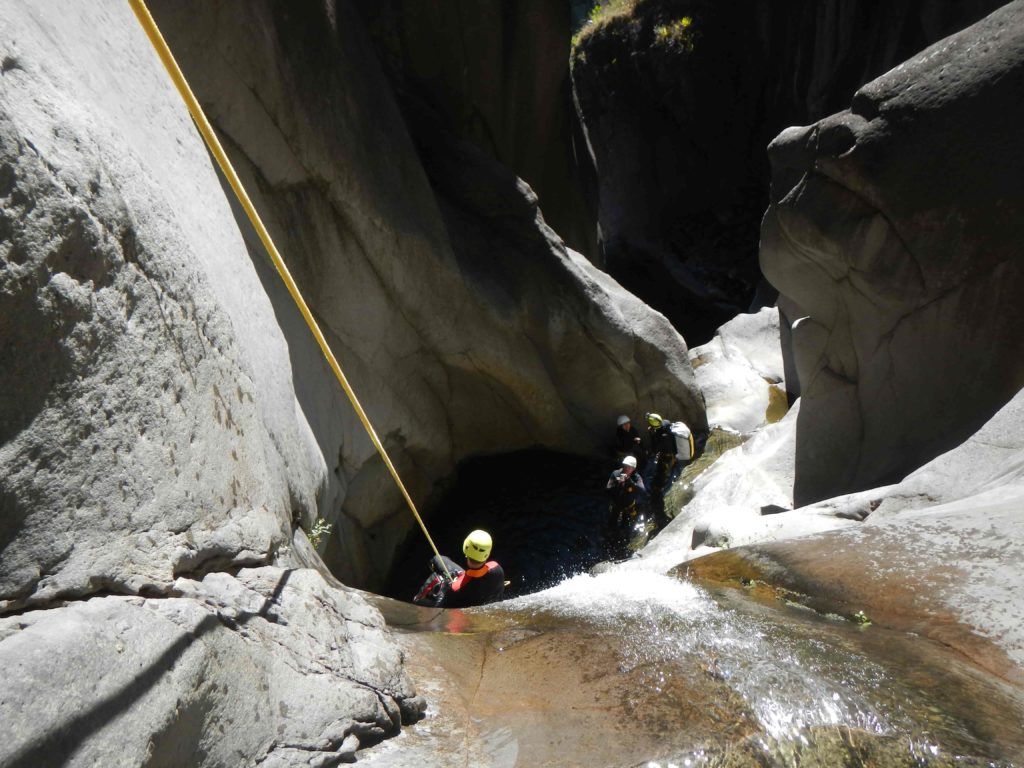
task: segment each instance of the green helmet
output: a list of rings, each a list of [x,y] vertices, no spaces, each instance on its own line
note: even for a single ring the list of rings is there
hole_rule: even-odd
[[[463,553],[468,558],[478,562],[483,562],[487,560],[492,548],[492,538],[486,531],[480,530],[474,530],[465,538],[463,546]]]
[[[650,425],[656,427],[661,426],[663,419],[659,414],[655,413],[647,413],[647,420]]]

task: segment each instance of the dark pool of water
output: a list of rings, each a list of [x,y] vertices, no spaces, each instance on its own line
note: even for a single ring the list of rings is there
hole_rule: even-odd
[[[609,548],[605,529],[609,505],[604,490],[609,473],[617,466],[617,462],[538,449],[466,460],[460,466],[453,486],[426,523],[440,551],[462,563],[461,545],[468,532],[479,527],[489,532],[494,540],[493,558],[501,564],[510,583],[506,595],[511,596],[530,593],[553,585],[617,554]],[[432,552],[418,528],[410,533],[390,577],[387,595],[408,601],[424,579]]]
[[[503,567],[510,583],[505,596],[512,597],[544,589],[604,561],[622,559],[643,546],[657,532],[655,508],[660,502],[670,517],[692,497],[692,482],[726,451],[741,444],[744,438],[715,429],[708,435],[697,435],[697,459],[685,467],[677,467],[662,501],[647,496],[638,505],[641,515],[622,541],[608,539],[609,500],[604,489],[610,472],[619,466],[618,461],[537,449],[465,460],[459,466],[452,487],[426,521],[440,553],[462,563],[461,544],[469,531],[479,528],[489,531],[495,542],[493,556]],[[409,600],[425,579],[432,552],[418,527],[410,532],[396,559],[385,594],[400,600]],[[649,488],[654,472],[653,461],[642,472]]]

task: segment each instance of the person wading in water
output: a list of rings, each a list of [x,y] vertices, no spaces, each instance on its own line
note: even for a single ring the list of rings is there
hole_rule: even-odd
[[[610,510],[608,524],[610,544],[613,550],[620,552],[627,548],[630,527],[639,515],[637,503],[641,494],[647,491],[637,466],[637,458],[628,454],[622,461],[622,466],[612,472],[606,485],[606,490],[610,497]]]
[[[461,608],[485,604],[500,599],[505,589],[504,571],[498,563],[488,559],[492,549],[492,538],[485,530],[474,530],[464,539],[463,552],[466,558],[466,569],[462,568],[449,558],[438,555],[431,559],[431,574],[412,601],[419,605],[449,608]],[[447,578],[444,565],[452,578],[450,582]]]

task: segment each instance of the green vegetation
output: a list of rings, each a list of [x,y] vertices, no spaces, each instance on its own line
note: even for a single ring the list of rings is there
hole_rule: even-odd
[[[684,53],[691,53],[695,48],[698,35],[694,16],[687,15],[654,27],[652,46]],[[584,39],[613,19],[633,14],[642,0],[601,0],[592,6],[583,25],[572,38],[572,47],[574,52]],[[575,54],[585,61],[582,52]]]
[[[588,17],[589,23],[595,23],[608,18],[614,15],[631,12],[636,4],[636,0],[607,0],[596,4],[591,10]]]
[[[637,0],[603,0],[594,5],[589,12],[587,20],[577,33],[572,38],[572,46],[574,49],[589,32],[609,19],[614,17],[631,13],[635,7]]]
[[[314,549],[318,549],[323,538],[330,535],[332,528],[331,524],[327,523],[323,518],[318,518],[310,531],[308,531],[307,536]]]
[[[861,626],[868,626],[872,623],[869,617],[862,610],[857,612],[852,615],[851,620],[855,623]]]
[[[666,24],[659,25],[654,28],[654,36],[655,44],[671,47],[688,53],[694,50],[696,35],[692,17],[686,16]]]

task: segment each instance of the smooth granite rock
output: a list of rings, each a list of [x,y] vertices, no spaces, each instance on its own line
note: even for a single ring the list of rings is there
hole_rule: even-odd
[[[509,168],[536,192],[547,222],[571,248],[593,256],[596,250],[597,229],[594,210],[584,197],[579,165],[580,154],[585,154],[572,100],[568,63],[571,36],[569,4],[544,0],[468,3],[452,0],[425,3],[420,0],[355,0],[377,55],[400,103],[414,100],[429,106],[435,117],[456,134]],[[407,123],[414,137],[419,126],[413,121]]]
[[[200,581],[178,579],[168,598],[105,596],[0,620],[0,661],[6,673],[0,713],[8,732],[0,748],[0,763],[11,768],[48,765],[86,766],[327,765],[354,761],[356,749],[373,744],[421,715],[425,702],[413,695],[402,668],[402,654],[388,635],[380,614],[356,593],[328,585],[314,570],[242,569],[236,577],[217,572]]]
[[[174,766],[335,764],[415,718],[421,709],[378,612],[357,595],[313,570],[283,570],[270,564],[323,566],[296,525],[312,523],[328,488],[326,464],[294,392],[288,346],[202,142],[126,3],[38,4],[18,2],[0,7],[4,35],[0,84],[0,614],[2,685],[0,716],[7,732],[0,754],[4,766]]]
[[[766,307],[755,313],[741,314],[721,327],[709,343],[690,349],[689,357],[706,404],[709,426],[749,434],[767,423],[777,421],[788,409],[780,335],[779,309]]]
[[[909,0],[821,2],[817,0],[648,0],[603,3],[598,22],[583,27],[571,56],[572,82],[587,141],[582,159],[592,158],[595,167],[590,190],[597,203],[602,263],[623,285],[670,318],[691,344],[704,344],[731,316],[772,302],[757,266],[759,225],[768,202],[769,167],[764,148],[786,126],[810,123],[845,107],[856,89],[936,41],[966,27],[1002,5],[1004,0]]]
[[[802,402],[794,495],[800,505],[896,480],[967,438],[1024,385],[1020,332],[1024,324],[1019,297],[1024,289],[1024,265],[1019,248],[1024,236],[1024,134],[1016,128],[1024,115],[1019,95],[1024,87],[1024,2],[1013,2],[966,30],[940,42],[856,92],[850,109],[807,127],[786,129],[768,149],[774,167],[772,202],[762,227],[761,264],[765,274],[789,302],[793,360],[799,376]]]
[[[0,12],[8,37],[0,86],[0,420],[0,611],[103,590],[135,593],[164,590],[178,577],[223,568],[269,563],[291,540],[292,522],[314,518],[327,470],[294,394],[286,344],[201,142],[127,5],[110,2],[84,7],[71,2],[47,9],[32,3],[7,3]]]
[[[1020,589],[1020,564],[1024,558],[1024,519],[1019,512],[1024,504],[1024,390],[966,442],[920,468],[898,484],[831,499],[796,510],[791,515],[835,517],[864,521],[841,530],[791,540],[765,541],[690,563],[693,574],[740,574],[789,589],[816,608],[850,616],[862,610],[871,621],[919,633],[957,649],[983,667],[1018,685],[1024,682],[1024,603]]]
[[[801,405],[798,401],[779,422],[762,427],[746,442],[723,453],[711,466],[696,477],[686,495],[690,500],[676,511],[671,522],[639,552],[639,557],[618,566],[628,569],[666,571],[680,563],[704,556],[717,550],[743,546],[752,543],[785,539],[853,525],[860,517],[849,515],[845,509],[820,508],[794,509],[792,491],[793,485],[796,430]]]
[[[633,301],[627,315],[605,297],[543,221],[533,191],[493,158],[442,129],[417,131],[414,144],[355,11],[349,4],[157,2],[151,8],[229,151],[416,501],[427,503],[461,458],[540,445],[580,453],[600,452],[608,438],[608,420],[617,413],[659,408],[700,427],[704,422],[703,405],[687,361],[685,344],[664,318]],[[329,378],[272,274],[266,285],[288,338],[300,401],[313,427],[331,479],[322,515],[336,525],[324,557],[338,576],[368,589],[382,586],[398,545],[415,524],[352,412]]]

